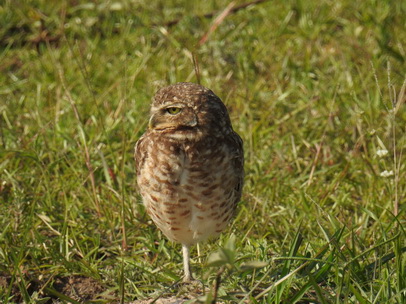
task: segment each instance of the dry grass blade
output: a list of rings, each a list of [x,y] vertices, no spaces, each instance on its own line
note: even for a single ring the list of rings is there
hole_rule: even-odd
[[[217,28],[230,13],[232,9],[235,5],[235,2],[231,2],[216,18],[213,22],[208,31],[203,36],[199,42],[199,45],[201,45],[205,43],[210,35],[214,32]]]

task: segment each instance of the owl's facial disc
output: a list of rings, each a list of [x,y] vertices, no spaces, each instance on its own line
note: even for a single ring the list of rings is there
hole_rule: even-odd
[[[183,127],[192,128],[197,125],[197,118],[192,108],[188,107],[183,104],[171,104],[158,108],[152,109],[152,114],[149,123],[149,128],[157,130],[171,129],[175,130],[179,128],[185,128]]]

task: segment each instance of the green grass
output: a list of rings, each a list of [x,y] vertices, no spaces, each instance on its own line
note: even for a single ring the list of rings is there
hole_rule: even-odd
[[[200,70],[200,81],[220,96],[229,108],[234,128],[245,141],[246,171],[244,194],[234,221],[219,239],[202,244],[193,250],[192,269],[208,289],[204,295],[197,291],[180,293],[191,298],[204,296],[208,304],[215,294],[219,300],[232,303],[404,303],[406,299],[406,181],[406,114],[405,107],[406,35],[405,26],[406,5],[404,1],[268,1],[229,14],[203,45],[197,43],[208,32],[217,13],[211,18],[195,17],[225,9],[228,1],[129,1],[4,1],[0,5],[0,303],[40,303],[84,301],[123,302],[176,295],[179,291],[173,285],[182,275],[180,245],[168,242],[150,220],[135,189],[133,146],[146,127],[150,100],[158,88],[179,81],[197,82],[193,57],[197,59]],[[180,21],[172,26],[165,25],[172,20]],[[94,287],[83,292],[79,286]]]

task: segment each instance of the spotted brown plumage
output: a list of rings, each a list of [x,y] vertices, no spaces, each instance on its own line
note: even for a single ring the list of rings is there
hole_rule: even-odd
[[[243,178],[243,150],[242,141],[238,134],[233,131],[227,109],[220,99],[210,90],[194,83],[178,83],[159,90],[153,99],[148,129],[136,144],[135,153],[138,186],[147,212],[157,226],[170,240],[181,243],[183,247],[184,267],[185,272],[184,281],[188,282],[192,280],[189,263],[189,247],[210,237],[215,236],[225,229],[232,216],[241,197]]]

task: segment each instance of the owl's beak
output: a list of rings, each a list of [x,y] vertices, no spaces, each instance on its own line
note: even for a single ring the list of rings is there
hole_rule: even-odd
[[[156,115],[152,115],[150,118],[148,127],[150,128],[148,129],[155,129],[160,123],[159,119],[157,119]]]
[[[171,128],[173,128],[177,126],[178,125],[173,122],[167,121],[161,118],[163,117],[159,115],[152,115],[149,121],[149,129],[156,129],[161,130]]]
[[[148,127],[150,129],[154,129],[155,124],[154,115],[152,115],[149,120]]]

